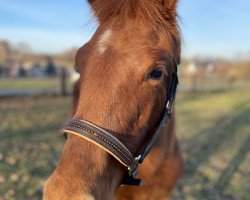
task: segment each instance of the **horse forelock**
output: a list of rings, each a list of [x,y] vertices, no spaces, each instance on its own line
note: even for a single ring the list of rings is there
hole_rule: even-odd
[[[175,54],[177,58],[180,53],[180,45],[181,37],[180,30],[178,24],[178,18],[176,8],[173,4],[176,4],[177,0],[125,0],[121,1],[113,0],[93,0],[89,1],[94,15],[97,19],[101,27],[106,27],[99,37],[99,54],[103,54],[103,52],[107,49],[106,42],[110,37],[111,30],[115,30],[125,29],[125,30],[129,27],[137,27],[142,30],[136,31],[135,29],[132,34],[135,35],[140,34],[141,31],[148,31],[148,37],[146,38],[146,42],[151,43],[157,40],[157,37],[153,36],[153,41],[151,36],[154,35],[163,38],[169,42],[172,47],[169,50],[169,54]],[[165,1],[170,3],[169,8],[163,5]]]
[[[165,28],[170,23],[175,24],[176,19],[177,15],[175,6],[169,9],[164,6],[162,0],[124,0],[120,1],[114,0],[92,0],[94,1],[89,1],[94,15],[98,20],[100,24],[112,21],[118,22],[116,23],[121,25],[125,22],[129,20],[138,20],[142,21],[146,24],[152,29],[161,27]]]

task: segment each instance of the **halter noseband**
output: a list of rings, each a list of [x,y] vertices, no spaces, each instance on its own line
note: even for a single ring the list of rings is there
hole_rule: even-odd
[[[83,120],[76,119],[72,118],[66,120],[63,128],[66,138],[68,134],[72,134],[82,138],[94,144],[100,148],[104,150],[111,155],[123,165],[128,169],[120,185],[140,185],[141,180],[136,178],[135,177],[138,171],[138,166],[142,163],[144,159],[148,154],[159,137],[162,127],[166,126],[168,120],[171,116],[172,109],[175,98],[176,91],[178,83],[177,66],[176,67],[176,72],[172,76],[170,87],[167,100],[166,105],[155,133],[152,137],[149,143],[138,156],[134,157],[124,144],[120,141],[114,136],[105,130],[90,122]]]

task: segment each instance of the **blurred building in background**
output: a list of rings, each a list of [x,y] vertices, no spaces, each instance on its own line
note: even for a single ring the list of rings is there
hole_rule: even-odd
[[[32,51],[28,44],[24,42],[20,42],[19,44],[14,46],[7,41],[0,41],[0,78],[33,78],[38,79],[53,78],[59,76],[62,68],[67,70],[66,72],[74,82],[78,77],[74,69],[74,60],[77,49],[75,47],[56,54],[40,54],[32,52]],[[192,92],[204,90],[214,90],[229,89],[233,87],[243,87],[250,84],[250,59],[236,59],[214,58],[197,56],[187,59],[183,58],[180,69],[180,89],[192,91]],[[245,56],[238,55],[238,58]]]
[[[188,90],[193,91],[211,89],[229,89],[233,87],[242,87],[246,86],[250,84],[250,60],[230,60],[219,58],[195,57],[191,59],[184,59],[181,65],[180,74],[180,80],[183,85],[186,85]]]
[[[7,41],[0,41],[0,77],[9,78],[30,77],[39,78],[54,77],[59,76],[60,68],[64,67],[69,69],[74,67],[74,60],[76,49],[72,49],[64,51],[64,52],[53,55],[43,54],[36,54],[31,51],[28,45],[24,43],[20,43],[16,48],[11,46]]]

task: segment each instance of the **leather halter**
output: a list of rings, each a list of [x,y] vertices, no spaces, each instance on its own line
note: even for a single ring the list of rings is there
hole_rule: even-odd
[[[71,118],[66,120],[63,129],[66,139],[68,134],[72,134],[82,138],[94,144],[105,151],[111,155],[123,165],[128,169],[120,185],[140,185],[140,179],[136,179],[135,177],[138,171],[138,166],[142,163],[144,159],[148,154],[159,137],[162,127],[166,126],[168,120],[171,116],[172,109],[175,98],[176,91],[178,83],[177,66],[176,67],[176,72],[172,76],[170,87],[168,92],[166,105],[162,113],[159,124],[156,130],[149,143],[141,152],[138,156],[134,157],[124,144],[120,141],[113,135],[102,128],[90,122],[83,120]]]

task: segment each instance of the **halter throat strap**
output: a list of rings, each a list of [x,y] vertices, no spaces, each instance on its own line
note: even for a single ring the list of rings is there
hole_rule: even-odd
[[[125,145],[114,136],[107,131],[100,127],[90,122],[83,120],[72,118],[66,120],[63,129],[63,130],[67,139],[67,134],[72,134],[82,138],[92,143],[102,149],[108,153],[121,163],[121,164],[127,168],[127,171],[121,184],[130,185],[139,185],[141,180],[135,178],[138,172],[138,167],[143,161],[150,151],[156,142],[160,135],[162,127],[166,126],[168,120],[171,116],[172,109],[175,98],[176,90],[178,83],[178,78],[176,72],[172,76],[170,87],[168,94],[167,102],[156,131],[152,137],[149,143],[138,156],[133,156],[133,154],[129,151]]]

